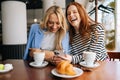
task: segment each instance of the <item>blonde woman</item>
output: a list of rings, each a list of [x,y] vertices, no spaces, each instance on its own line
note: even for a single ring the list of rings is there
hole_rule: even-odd
[[[31,60],[33,56],[33,52],[38,51],[44,50],[45,52],[45,59],[48,60],[52,58],[55,54],[54,53],[55,50],[66,50],[64,51],[68,52],[69,46],[69,35],[67,31],[68,30],[68,26],[66,20],[62,9],[58,6],[51,6],[46,12],[46,13],[43,20],[42,24],[33,24],[31,27],[28,40],[24,56],[24,60]]]

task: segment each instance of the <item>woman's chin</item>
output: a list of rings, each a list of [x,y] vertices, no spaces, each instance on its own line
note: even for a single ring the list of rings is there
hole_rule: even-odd
[[[58,32],[56,30],[51,30],[50,32],[54,33]]]

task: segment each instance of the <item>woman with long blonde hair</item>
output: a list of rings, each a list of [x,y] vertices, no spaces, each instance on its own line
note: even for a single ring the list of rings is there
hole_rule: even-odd
[[[25,52],[24,56],[24,60],[30,60],[33,56],[33,52],[37,52],[38,50],[38,52],[44,50],[45,52],[45,59],[48,60],[52,58],[55,54],[54,53],[55,50],[66,50],[64,51],[68,52],[69,46],[69,40],[68,27],[65,16],[64,15],[62,8],[61,8],[58,6],[51,6],[46,12],[44,18],[43,17],[43,22],[40,24],[32,24],[29,34],[29,36]]]

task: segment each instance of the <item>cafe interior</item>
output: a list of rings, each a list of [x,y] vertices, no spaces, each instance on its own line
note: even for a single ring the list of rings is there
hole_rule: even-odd
[[[120,80],[120,30],[120,22],[119,24],[120,18],[120,0],[0,0],[0,80]],[[93,66],[87,66],[87,63],[82,62],[78,64],[73,64],[70,70],[69,68],[65,69],[68,71],[66,74],[62,75],[56,72],[60,71],[60,67],[52,65],[45,61],[39,66],[38,66],[31,62],[25,61],[23,59],[24,54],[29,34],[30,26],[37,23],[38,24],[42,22],[44,14],[49,7],[53,5],[57,5],[61,7],[62,8],[64,13],[67,6],[70,2],[77,2],[83,5],[87,11],[88,15],[96,22],[99,22],[103,24],[105,28],[105,46],[110,59],[110,60],[103,61],[99,61],[93,64]],[[69,75],[70,71],[72,72],[72,68],[74,65],[73,72],[75,71],[75,75]],[[5,70],[2,70],[3,63],[6,66]],[[71,66],[71,64],[63,62],[67,65]],[[61,69],[61,74],[63,71],[63,69]],[[60,66],[63,64],[61,63],[62,64],[58,66]]]
[[[83,4],[87,11],[90,16],[91,17],[95,20],[102,23],[105,27],[106,31],[106,49],[111,52],[120,52],[120,41],[119,43],[120,37],[120,32],[118,31],[120,27],[118,26],[120,25],[118,21],[119,21],[120,18],[119,13],[119,3],[118,5],[119,0],[47,0],[27,0],[1,0],[1,5],[0,4],[1,9],[0,16],[0,51],[1,59],[14,58],[18,58],[18,59],[22,58],[26,44],[27,40],[27,35],[29,31],[30,25],[34,23],[40,23],[41,20],[44,15],[43,13],[47,8],[48,7],[52,5],[60,5],[58,6],[62,7],[63,11],[65,11],[65,7],[71,2],[75,1],[80,3]],[[16,20],[11,20],[11,18],[9,17],[5,19],[4,15],[4,11],[2,16],[2,10],[6,9],[6,11],[10,12],[10,11],[12,12],[8,7],[8,9],[4,8],[4,4],[1,8],[2,2],[6,2],[4,1],[20,1],[24,3],[26,9],[24,13],[24,24],[23,31],[21,27],[17,27],[16,26],[17,25],[22,26],[22,25],[21,23],[13,25],[9,21],[8,23],[8,27],[7,24],[5,29],[4,26],[7,23],[4,21],[2,21],[2,18],[7,21],[8,20],[13,21],[13,23],[19,22]],[[15,13],[18,11],[13,12],[15,14],[5,14],[8,16],[14,17],[16,14],[16,16],[19,14]],[[11,32],[15,33],[15,32],[17,33],[16,35],[12,35],[12,33]],[[19,33],[16,32],[20,30],[23,32]],[[11,26],[15,26],[17,28],[14,29],[14,27],[12,28]],[[8,32],[8,33],[5,32],[9,31]],[[20,35],[20,37],[17,36]],[[108,20],[109,18],[109,22]],[[19,6],[18,7],[19,9]],[[25,36],[22,36],[23,35]]]
[[[43,14],[48,7],[52,5],[60,5],[58,6],[62,7],[63,11],[65,11],[65,7],[71,2],[75,1],[81,3],[86,9],[91,18],[92,18],[96,21],[100,22],[105,26],[106,32],[106,49],[111,52],[120,52],[120,32],[118,31],[120,27],[118,26],[120,26],[119,22],[118,22],[120,18],[119,13],[119,3],[118,5],[119,0],[47,0],[49,1],[45,0],[1,0],[1,6],[0,4],[1,9],[0,16],[0,51],[1,59],[5,59],[12,58],[21,59],[24,53],[24,50],[26,45],[28,32],[29,32],[30,25],[36,23],[40,23],[44,15],[45,14]],[[4,8],[4,2],[7,1],[19,1],[24,3],[25,4],[24,17],[22,21],[24,20],[23,28],[19,27],[16,27],[16,25],[22,26],[22,25],[20,22],[19,24],[14,24],[14,25],[9,22],[7,23],[4,21],[2,21],[2,19],[7,21],[8,20],[13,21],[13,23],[19,22],[13,18],[15,20],[10,20],[12,19],[10,18],[18,15],[16,12],[18,11],[11,11],[9,8],[8,9]],[[5,15],[9,16],[11,16],[6,18],[5,20],[4,12],[2,16],[2,11],[4,11],[5,10],[8,11],[8,14]],[[15,33],[16,31],[16,35],[12,35],[11,31],[12,32]],[[14,27],[12,28],[11,26],[15,26],[15,29]],[[5,28],[4,29],[4,25],[7,27]],[[20,32],[20,33],[17,33],[18,30]],[[11,14],[9,14],[10,10],[11,12]],[[2,8],[2,4],[3,2],[3,6]],[[18,5],[18,9],[20,8]],[[8,24],[9,25],[6,25],[4,24]],[[17,36],[20,35],[20,37]],[[14,13],[13,15],[12,12]],[[20,31],[19,30],[21,30],[21,32]],[[19,16],[18,17],[19,19]],[[22,36],[23,35],[25,36]]]
[[[120,32],[118,31],[120,27],[120,23],[118,22],[120,19],[120,14],[119,16],[120,11],[118,6],[120,6],[119,1],[120,0],[1,0],[0,3],[1,3],[0,8],[0,46],[0,59],[11,59],[13,58],[18,59],[22,59],[27,41],[28,34],[31,23],[32,24],[41,22],[44,15],[44,13],[48,7],[49,7],[52,5],[59,5],[63,10],[65,13],[65,9],[68,4],[75,1],[81,3],[86,9],[91,18],[92,18],[96,21],[101,23],[105,26],[106,32],[106,39],[105,44],[106,42],[106,47],[107,51],[112,52],[120,52]],[[16,4],[14,4],[18,6],[11,8],[9,7],[4,7],[4,2],[6,2],[9,1],[8,5],[9,4],[13,1],[19,2],[23,2],[25,4],[24,6],[24,10],[22,11],[21,7]],[[15,20],[17,19],[15,18],[20,18],[20,16],[23,16],[23,18]],[[19,13],[17,10],[18,10],[20,9],[22,13]],[[9,13],[8,14],[5,14],[5,13]],[[15,11],[14,8],[16,9]],[[9,14],[10,13],[11,11],[11,14]],[[18,32],[19,30],[19,34]],[[14,32],[14,36],[13,34]],[[7,12],[4,12],[5,11]],[[12,24],[13,23],[15,24]],[[22,26],[24,27],[21,27]]]

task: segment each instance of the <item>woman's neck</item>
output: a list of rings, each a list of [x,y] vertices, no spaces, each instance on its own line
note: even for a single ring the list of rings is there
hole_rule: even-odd
[[[75,29],[75,33],[79,33],[79,28],[80,27],[76,26],[73,28]]]

